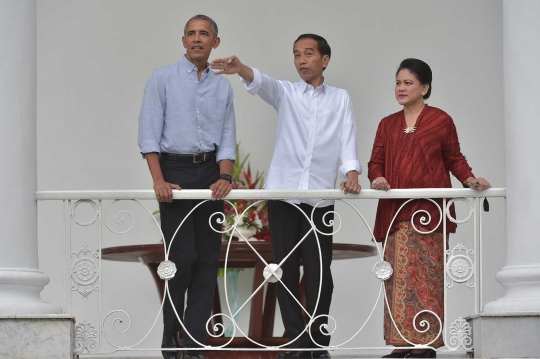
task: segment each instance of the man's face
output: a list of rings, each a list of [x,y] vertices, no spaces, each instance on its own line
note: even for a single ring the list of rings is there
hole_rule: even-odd
[[[186,50],[186,56],[188,60],[195,64],[200,63],[206,63],[213,48],[217,48],[220,42],[219,37],[216,37],[212,31],[210,22],[205,20],[193,20],[188,23],[186,32],[182,38],[183,45]]]
[[[322,77],[323,69],[328,65],[329,59],[328,55],[321,56],[318,50],[316,39],[304,38],[296,42],[293,49],[294,55],[294,62],[298,73],[302,79],[308,83],[311,83],[315,78]]]

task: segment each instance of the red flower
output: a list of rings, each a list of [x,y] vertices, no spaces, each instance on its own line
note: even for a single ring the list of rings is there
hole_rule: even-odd
[[[255,236],[254,237],[260,240],[263,240],[269,242],[271,241],[270,231],[268,227],[266,226],[262,228],[255,234]]]
[[[231,188],[234,189],[240,189],[242,188],[242,184],[240,183],[235,182],[237,181],[233,181],[231,184]]]
[[[268,217],[268,210],[265,208],[259,211],[258,212],[259,219],[260,219],[262,224],[264,227],[268,226],[269,222]]]
[[[237,143],[236,150],[236,160],[234,163],[231,174],[233,178],[232,189],[259,189],[264,187],[264,172],[256,171],[255,175],[251,170],[251,167],[248,161],[249,155],[245,156],[240,155],[240,147]],[[262,202],[256,206],[250,207],[241,220],[241,224],[253,225],[258,217],[261,221],[262,227],[255,235],[254,237],[260,240],[270,241],[270,233],[268,227],[268,221],[267,202]],[[234,216],[244,214],[248,207],[258,201],[255,200],[230,200],[232,206],[225,202],[224,213],[227,218],[224,228],[229,225],[235,220]]]
[[[226,216],[233,215],[234,215],[234,211],[233,207],[226,202],[225,201],[224,208],[224,213]]]

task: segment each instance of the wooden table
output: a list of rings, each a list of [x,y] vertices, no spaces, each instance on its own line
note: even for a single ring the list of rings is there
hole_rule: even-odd
[[[277,346],[285,344],[289,341],[285,335],[278,337],[273,337],[276,302],[276,284],[268,283],[265,297],[262,289],[252,298],[248,335],[253,340],[266,346]],[[164,260],[164,244],[149,244],[147,245],[136,245],[102,248],[102,259],[127,262],[142,262],[148,267],[155,281],[161,300],[163,299],[164,287],[164,280],[160,279],[157,273],[158,264]],[[265,265],[246,242],[235,241],[231,243],[228,260],[227,268],[254,268],[254,273],[252,290],[255,291],[264,281],[263,272]],[[340,260],[369,257],[377,255],[377,251],[375,246],[368,245],[333,243],[333,260]],[[274,255],[270,242],[249,242],[265,261],[270,264],[274,262]],[[243,337],[235,337],[227,347],[257,347],[254,343]],[[207,344],[213,346],[223,345],[231,339],[225,336],[214,338],[209,336]],[[222,313],[219,292],[216,286],[214,300],[213,313]],[[224,267],[228,244],[224,242],[221,247],[220,258],[220,268]],[[217,316],[215,323],[221,323],[221,317]]]

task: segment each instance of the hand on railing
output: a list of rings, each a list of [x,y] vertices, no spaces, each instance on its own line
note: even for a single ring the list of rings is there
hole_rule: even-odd
[[[179,185],[166,182],[162,179],[163,180],[156,180],[153,187],[157,198],[159,202],[172,202],[173,198],[172,189],[182,190],[181,189]]]
[[[357,194],[361,191],[361,186],[358,182],[358,172],[354,171],[351,171],[347,172],[347,180],[341,182],[340,187],[343,190],[344,194],[350,193],[353,194]]]
[[[210,186],[210,188],[212,191],[212,199],[215,200],[219,200],[226,196],[231,190],[232,189],[231,182],[228,181],[224,179],[220,179]]]
[[[387,191],[391,189],[391,188],[387,181],[384,177],[377,177],[371,184],[371,188],[377,190],[382,190]]]
[[[489,182],[483,178],[479,178],[469,177],[463,183],[464,185],[476,190],[485,190],[491,188],[491,186]]]

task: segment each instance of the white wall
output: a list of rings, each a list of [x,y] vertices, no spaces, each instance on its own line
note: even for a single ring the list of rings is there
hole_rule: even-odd
[[[245,0],[192,2],[182,1],[107,1],[39,0],[38,5],[38,190],[94,189],[150,189],[152,184],[146,165],[137,151],[137,119],[145,83],[154,68],[176,61],[184,53],[180,42],[185,21],[197,12],[208,15],[218,22],[222,45],[211,54],[213,58],[236,54],[244,62],[280,79],[297,80],[292,55],[292,43],[300,33],[312,32],[325,36],[332,48],[332,59],[325,73],[327,83],[348,90],[353,101],[357,123],[359,144],[358,153],[366,171],[376,128],[380,119],[400,109],[393,96],[394,75],[399,62],[406,57],[417,57],[429,63],[434,73],[433,92],[429,104],[446,110],[456,122],[462,148],[476,175],[488,178],[494,187],[504,187],[504,146],[502,72],[502,9],[500,1],[462,1],[444,2],[422,1],[392,2],[364,1],[286,1],[258,2]],[[373,259],[334,263],[335,292],[332,313],[339,323],[332,345],[340,343],[352,335],[375,301],[378,282],[371,273]],[[277,116],[271,107],[246,93],[237,78],[230,77],[235,93],[238,138],[245,153],[250,152],[252,167],[266,171],[271,159]],[[60,273],[58,251],[62,251],[61,207],[40,203],[39,239],[41,268],[53,278],[43,294],[45,300],[62,301],[59,291],[63,283],[55,274]],[[150,321],[159,309],[150,276],[140,264],[106,265],[114,279],[108,288],[114,295],[128,291],[132,311],[149,311],[143,322]],[[493,276],[504,264],[504,200],[491,202],[492,211],[485,217],[485,265],[484,302],[497,298],[503,292]],[[347,224],[335,240],[341,242],[367,243],[367,232],[350,220],[354,218],[348,211],[342,216]],[[369,331],[350,345],[383,345],[381,306]],[[374,218],[375,201],[357,204],[371,224]],[[148,241],[148,237],[134,236],[121,242],[113,238],[103,246]],[[464,226],[452,240],[452,246],[459,241],[470,241],[471,233]],[[149,336],[148,347],[160,344],[159,328]],[[350,320],[350,307],[362,307],[357,319]],[[154,233],[142,222],[139,232]],[[365,172],[360,183],[368,188]],[[132,332],[141,332],[134,323]]]

